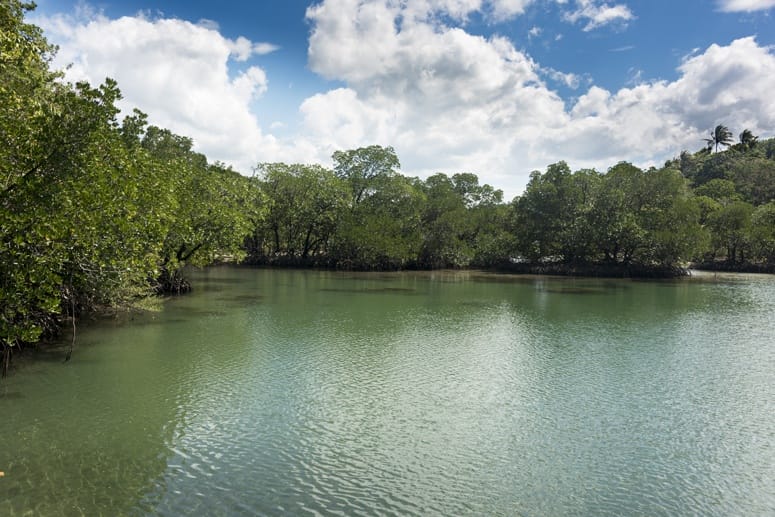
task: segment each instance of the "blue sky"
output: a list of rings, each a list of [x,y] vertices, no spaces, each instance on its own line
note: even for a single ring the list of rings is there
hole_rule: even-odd
[[[151,121],[194,138],[200,150],[249,174],[251,165],[262,161],[329,162],[333,150],[373,144],[394,145],[407,175],[469,171],[513,196],[522,190],[530,172],[564,158],[573,168],[594,167],[603,170],[623,159],[644,166],[659,163],[687,148],[694,151],[713,124],[724,123],[737,133],[748,127],[761,136],[772,136],[775,125],[775,0],[353,0],[217,2],[203,1],[118,1],[80,2],[41,0],[32,20],[43,26],[50,40],[61,46],[57,66],[71,65],[67,78],[99,81],[107,75],[116,78],[124,94],[123,109],[138,107],[150,115]]]

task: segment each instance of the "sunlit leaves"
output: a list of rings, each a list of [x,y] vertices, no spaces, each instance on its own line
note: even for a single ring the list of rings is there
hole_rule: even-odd
[[[308,262],[313,263],[327,255],[331,241],[336,231],[342,216],[347,210],[350,197],[347,183],[332,172],[322,167],[297,164],[274,163],[259,165],[256,183],[266,203],[266,215],[256,226],[250,245],[251,260],[255,262],[283,263]]]
[[[221,165],[209,165],[203,155],[193,152],[191,140],[154,127],[146,128],[146,116],[138,111],[119,124],[117,102],[121,97],[117,83],[109,78],[96,88],[87,83],[65,84],[48,67],[52,50],[36,27],[24,23],[24,6],[18,2],[3,1],[0,15],[0,209],[0,347],[5,352],[11,347],[37,340],[45,331],[54,331],[64,318],[72,318],[83,312],[124,304],[151,292],[149,280],[185,264],[207,264],[222,255],[240,259],[242,242],[249,229],[247,218],[259,210],[248,179]]]

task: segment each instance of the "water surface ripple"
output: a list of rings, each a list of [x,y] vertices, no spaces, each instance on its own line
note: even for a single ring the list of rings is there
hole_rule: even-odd
[[[289,514],[338,515],[775,515],[775,321],[775,278],[763,276],[702,277],[673,283],[515,277],[459,272],[368,274],[216,268],[195,274],[196,293],[168,301],[163,312],[96,324],[81,330],[74,359],[64,366],[56,353],[23,362],[14,376],[0,383],[2,449],[0,453],[0,515],[266,515]]]

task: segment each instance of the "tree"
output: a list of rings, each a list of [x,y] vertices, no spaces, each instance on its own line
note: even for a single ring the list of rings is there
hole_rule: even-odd
[[[751,228],[750,232],[752,249],[756,257],[770,264],[775,264],[775,200],[760,206],[755,209],[751,218]]]
[[[534,172],[524,194],[514,202],[517,241],[519,252],[532,261],[545,260],[561,260],[566,263],[583,262],[589,259],[590,230],[587,224],[586,214],[591,206],[594,191],[599,178],[595,171],[581,171],[573,175],[566,162],[559,162],[549,166],[544,174]]]
[[[115,81],[108,78],[96,88],[85,82],[70,84],[59,81],[60,76],[48,69],[53,50],[37,27],[24,23],[24,13],[33,6],[5,0],[0,11],[0,170],[0,349],[4,374],[12,350],[58,330],[63,321],[73,322],[83,313],[128,304],[151,293],[150,279],[179,279],[179,269],[186,264],[206,265],[218,257],[240,257],[242,242],[249,229],[246,220],[257,213],[257,204],[249,180],[222,164],[208,164],[204,156],[193,151],[193,141],[157,127],[146,127],[147,117],[137,110],[120,124],[117,120],[121,93]]]
[[[345,211],[335,234],[331,248],[331,259],[338,267],[360,269],[402,269],[414,263],[417,257],[422,243],[421,226],[421,217],[424,198],[422,191],[418,189],[414,181],[401,175],[396,174],[382,177],[368,189],[368,196],[364,197],[356,206]]]
[[[695,195],[708,197],[723,205],[742,200],[740,194],[736,192],[735,183],[726,179],[721,179],[715,178],[695,189]]]
[[[470,173],[455,173],[451,179],[454,191],[462,197],[467,208],[472,208],[478,206],[500,204],[503,199],[503,194],[502,190],[497,190],[487,184],[479,185],[479,180],[476,174]]]
[[[174,193],[173,208],[170,212],[168,228],[160,255],[160,270],[158,290],[164,292],[182,292],[191,288],[180,273],[186,264],[198,266],[206,265],[220,258],[240,258],[244,252],[244,241],[251,231],[249,222],[251,210],[255,210],[255,204],[246,202],[251,193],[248,179],[221,164],[209,164],[203,155],[193,151],[193,143],[191,139],[151,125],[146,131],[141,144],[167,178],[171,180],[171,189]]]
[[[642,264],[655,264],[663,266],[672,266],[691,259],[702,248],[704,234],[699,224],[699,211],[686,182],[678,170],[667,168],[645,171],[638,195],[640,208],[637,214],[638,224],[644,233],[644,241],[635,258]]]
[[[443,267],[459,267],[469,264],[474,251],[465,237],[473,233],[473,222],[468,216],[468,193],[473,191],[473,175],[459,176],[457,184],[445,174],[438,173],[427,178],[421,186],[425,194],[422,215],[422,229],[423,241],[418,260],[422,267],[436,268]]]
[[[465,265],[472,265],[482,267],[489,267],[507,262],[514,247],[513,233],[508,231],[507,224],[509,213],[508,207],[503,204],[503,192],[499,189],[495,189],[489,184],[480,185],[478,177],[471,173],[457,173],[452,176],[452,182],[455,190],[462,198],[467,209],[466,214],[466,222],[459,228],[459,237],[473,254]]]
[[[349,194],[346,183],[329,170],[317,165],[312,166],[297,164],[272,163],[259,165],[259,186],[266,202],[266,214],[254,234],[255,241],[251,261],[258,262],[283,262],[294,263],[298,261],[316,263],[313,258],[325,255],[349,200]]]
[[[775,161],[764,158],[751,153],[746,153],[730,164],[728,176],[742,196],[744,200],[755,205],[765,204],[775,198]]]
[[[718,124],[710,134],[710,138],[705,139],[705,140],[709,148],[714,146],[717,153],[719,145],[727,147],[731,145],[733,141],[733,136],[730,130],[725,126]]]
[[[715,248],[723,248],[726,252],[726,260],[731,263],[745,262],[745,256],[750,244],[749,236],[751,227],[751,221],[754,208],[749,203],[738,201],[724,206],[710,217],[709,224],[711,228],[712,241]]]
[[[743,150],[748,150],[752,149],[757,145],[758,137],[753,135],[753,133],[748,129],[746,129],[739,135],[740,145]]]
[[[86,83],[68,84],[57,81],[58,75],[48,69],[53,50],[36,27],[23,23],[24,14],[32,5],[4,1],[0,14],[0,106],[0,214],[0,262],[4,271],[0,279],[0,346],[3,356],[3,370],[7,367],[11,349],[36,340],[45,332],[54,332],[65,317],[74,320],[81,312],[133,298],[154,269],[159,243],[156,205],[138,186],[149,177],[141,158],[132,157],[119,137],[116,104],[121,96],[115,81],[108,79],[96,89]]]
[[[372,146],[346,151],[338,151],[333,154],[335,174],[347,183],[351,194],[348,211],[342,216],[331,251],[332,260],[342,267],[377,269],[394,269],[404,267],[415,260],[420,243],[420,214],[423,195],[412,181],[397,173],[400,163],[393,147]]]
[[[645,233],[638,220],[638,216],[642,203],[640,192],[643,179],[643,171],[628,162],[620,162],[603,175],[591,209],[588,216],[592,242],[606,262],[628,264],[633,258],[636,252],[644,243]]]
[[[347,151],[337,151],[333,154],[334,168],[336,175],[349,183],[352,193],[352,206],[356,205],[373,192],[379,182],[394,176],[400,167],[400,163],[393,147],[383,147],[378,144]]]

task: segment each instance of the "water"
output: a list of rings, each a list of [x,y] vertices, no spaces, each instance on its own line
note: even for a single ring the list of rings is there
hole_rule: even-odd
[[[64,365],[62,351],[38,353],[0,386],[0,515],[263,515],[292,514],[353,515],[771,515],[775,513],[775,282],[772,276],[708,276],[672,282],[551,279],[468,273],[362,274],[217,268],[195,274],[195,293],[165,303],[163,312],[96,323],[80,329],[73,359]]]

